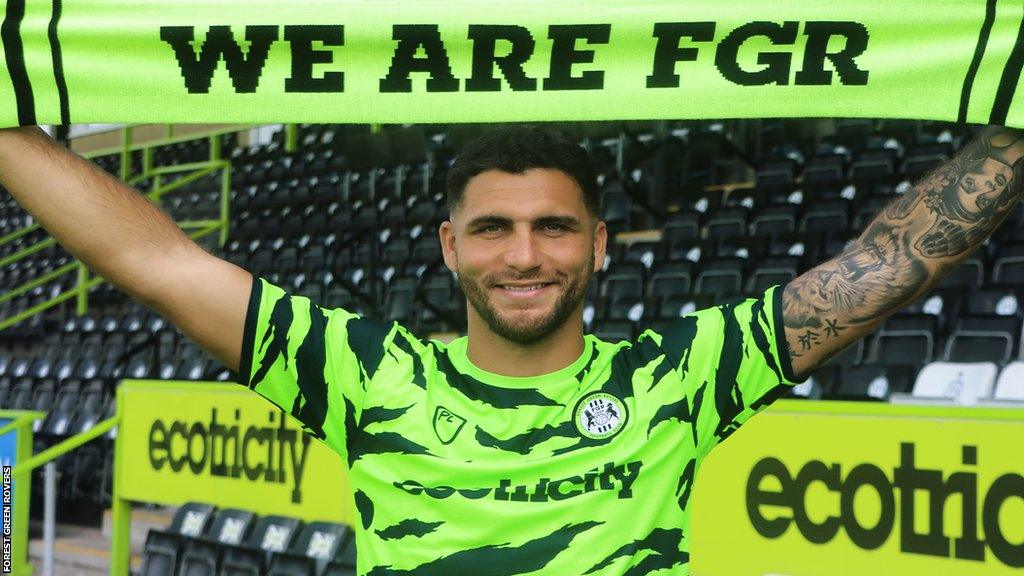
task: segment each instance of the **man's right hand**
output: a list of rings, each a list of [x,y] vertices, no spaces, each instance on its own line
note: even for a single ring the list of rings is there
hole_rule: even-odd
[[[37,127],[0,129],[0,183],[66,250],[135,299],[158,312],[190,338],[232,370],[239,368],[243,330],[252,280],[248,272],[208,253],[190,239],[171,218],[141,194],[51,139]]]

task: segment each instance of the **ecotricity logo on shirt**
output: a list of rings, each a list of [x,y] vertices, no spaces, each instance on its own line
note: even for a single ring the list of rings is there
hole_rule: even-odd
[[[592,469],[583,474],[554,479],[541,477],[535,484],[514,484],[512,479],[500,479],[497,487],[465,488],[458,488],[450,486],[426,486],[414,480],[395,482],[393,486],[413,495],[424,495],[437,499],[445,499],[457,494],[462,497],[472,500],[487,498],[500,501],[535,502],[543,502],[565,500],[596,491],[617,491],[617,497],[621,499],[633,498],[631,487],[639,476],[642,465],[640,460],[617,465],[611,462]]]

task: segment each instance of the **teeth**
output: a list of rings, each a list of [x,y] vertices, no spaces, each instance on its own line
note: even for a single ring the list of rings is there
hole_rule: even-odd
[[[504,286],[505,290],[518,291],[530,291],[539,289],[543,287],[543,285],[536,285],[532,286],[525,287],[509,286]]]

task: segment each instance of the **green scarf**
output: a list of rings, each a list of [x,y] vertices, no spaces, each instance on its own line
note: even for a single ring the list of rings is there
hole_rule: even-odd
[[[0,33],[8,77],[0,83],[1,126],[106,122],[206,123],[211,122],[423,123],[508,121],[832,117],[932,119],[1024,127],[1024,3],[1019,0],[845,0],[841,2],[706,0],[340,0],[145,0],[60,0],[44,1],[7,0]]]

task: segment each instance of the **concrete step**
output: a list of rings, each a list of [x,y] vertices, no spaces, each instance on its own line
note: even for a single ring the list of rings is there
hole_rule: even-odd
[[[56,537],[54,547],[55,575],[64,576],[105,576],[109,574],[110,566],[110,540],[113,530],[111,510],[107,509],[104,514],[102,528],[63,524],[56,525]],[[131,545],[131,569],[137,572],[141,567],[143,549],[149,528],[167,529],[176,509],[157,509],[137,508],[132,510]],[[29,540],[29,560],[34,565],[35,574],[41,576],[43,568],[44,540],[40,537]],[[32,533],[41,534],[43,530],[41,521],[32,520]]]

